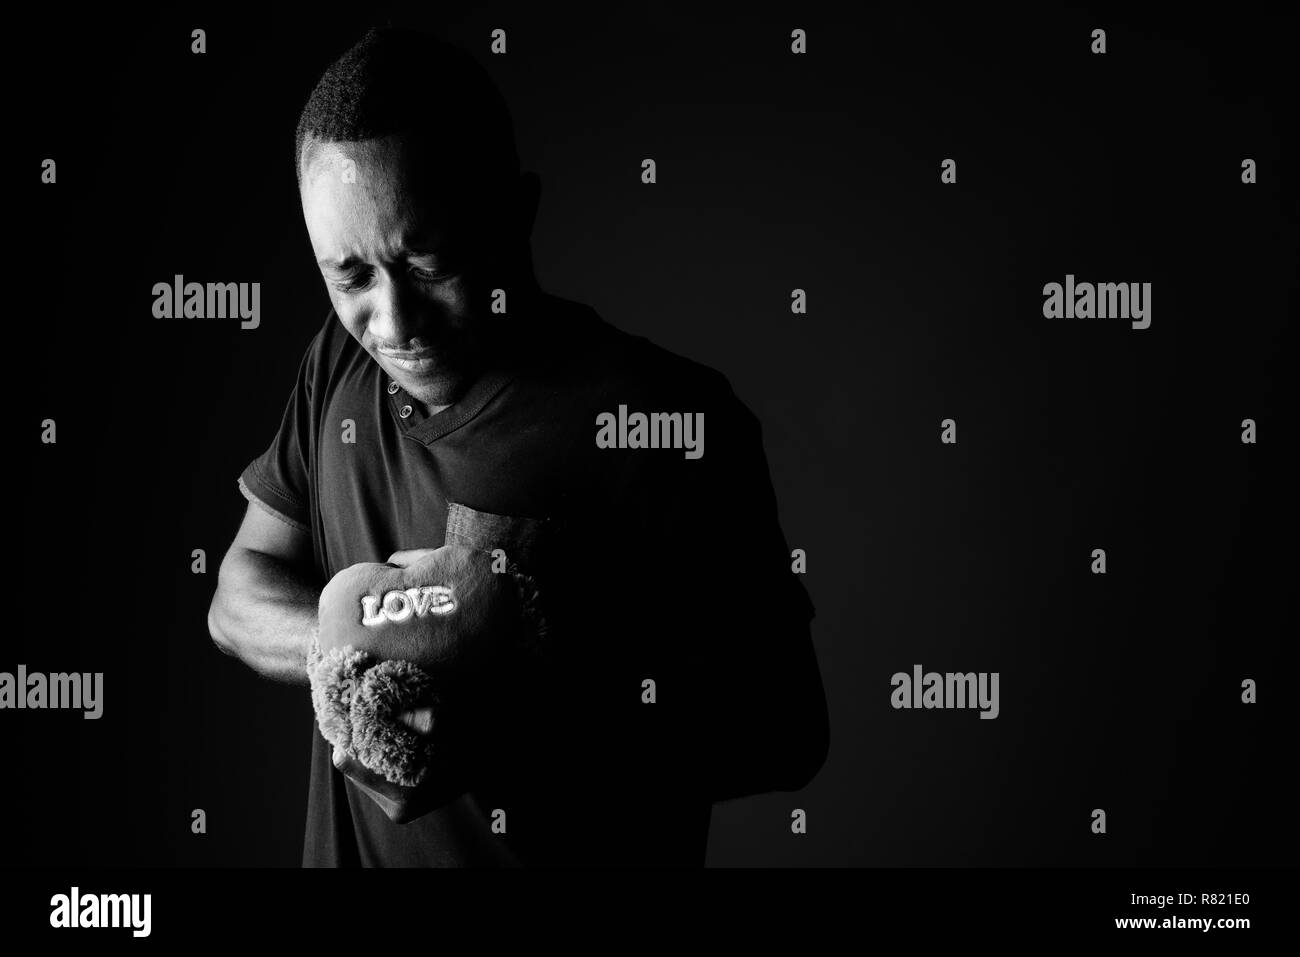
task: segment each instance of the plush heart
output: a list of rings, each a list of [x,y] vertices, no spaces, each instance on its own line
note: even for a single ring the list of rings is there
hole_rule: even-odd
[[[492,555],[459,544],[445,545],[406,567],[377,563],[351,565],[334,576],[320,595],[320,650],[349,647],[382,660],[408,661],[429,674],[442,687],[453,687],[462,674],[480,667],[512,639],[517,637],[522,625],[522,610],[518,584],[513,574],[494,572]]]
[[[491,697],[483,693],[497,656],[537,653],[546,630],[534,582],[511,563],[503,565],[488,552],[450,543],[403,567],[385,563],[361,563],[342,570],[329,581],[320,597],[318,633],[308,654],[308,674],[318,725],[327,741],[393,783],[412,786],[422,783],[440,752],[446,750],[437,733],[450,714]],[[418,733],[398,719],[403,711],[431,706],[435,733]]]

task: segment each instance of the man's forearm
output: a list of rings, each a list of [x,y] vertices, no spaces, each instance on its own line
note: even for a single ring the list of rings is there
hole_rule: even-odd
[[[263,676],[284,682],[306,685],[306,655],[310,640],[317,626],[320,591],[307,572],[272,556],[236,546],[229,551],[220,567],[218,587],[208,614],[209,632],[220,650],[239,659]]]

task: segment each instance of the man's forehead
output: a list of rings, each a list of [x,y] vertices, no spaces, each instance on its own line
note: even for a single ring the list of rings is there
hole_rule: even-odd
[[[387,219],[399,218],[423,229],[437,228],[441,230],[456,228],[475,206],[481,206],[483,197],[464,177],[442,169],[428,151],[396,137],[377,140],[317,144],[309,154],[305,149],[306,164],[301,187],[304,207],[325,206],[369,211],[367,215],[378,214]]]
[[[310,136],[303,142],[303,188],[323,175],[342,177],[349,173],[356,184],[364,186],[373,181],[399,185],[407,190],[454,192],[458,182],[471,175],[473,171],[457,169],[454,159],[459,153],[453,144],[432,142],[427,138],[401,134],[358,141],[321,141]]]
[[[302,204],[319,260],[334,262],[345,259],[349,253],[365,247],[382,248],[392,253],[440,253],[454,247],[464,249],[487,240],[479,233],[492,230],[495,219],[491,212],[503,197],[488,195],[474,184],[474,174],[459,177],[447,171],[438,154],[447,152],[426,140],[399,135],[359,141],[305,143]]]
[[[410,179],[418,167],[416,154],[402,143],[389,138],[351,142],[327,142],[310,139],[304,143],[302,186],[304,191],[318,187],[323,177],[341,185],[355,185],[365,189]]]

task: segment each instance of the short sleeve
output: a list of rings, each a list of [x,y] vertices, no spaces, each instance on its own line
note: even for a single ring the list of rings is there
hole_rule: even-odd
[[[314,380],[321,365],[321,353],[325,331],[324,327],[311,342],[300,363],[294,386],[284,409],[279,428],[266,450],[246,466],[238,479],[238,486],[243,496],[294,528],[308,532],[310,520],[310,473],[311,451],[314,446],[312,431],[316,418],[313,404]]]

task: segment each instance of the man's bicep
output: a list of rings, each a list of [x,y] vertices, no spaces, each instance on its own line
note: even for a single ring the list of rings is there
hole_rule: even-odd
[[[311,563],[313,556],[312,540],[309,533],[285,520],[271,509],[256,500],[250,499],[243,520],[231,547],[244,549],[268,555],[294,565],[305,565]]]

